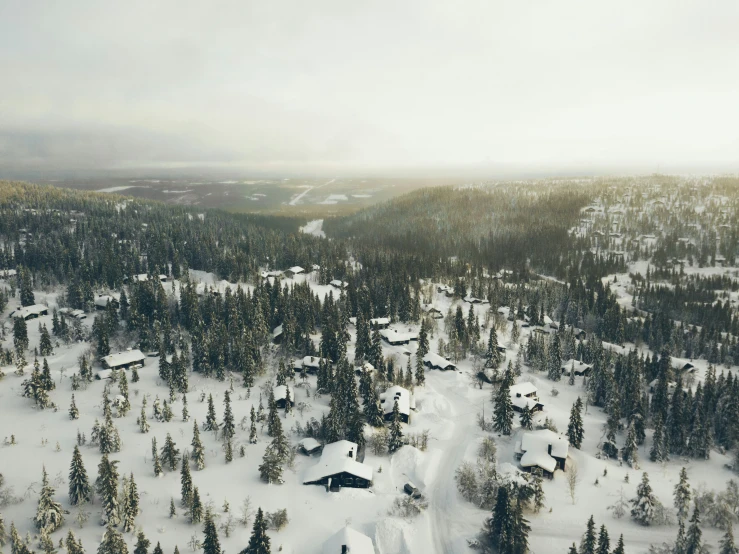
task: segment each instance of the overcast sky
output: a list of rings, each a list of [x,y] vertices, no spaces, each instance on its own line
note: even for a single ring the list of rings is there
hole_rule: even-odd
[[[558,0],[453,1],[251,0],[205,2],[140,0],[120,2],[0,0],[0,172],[15,168],[68,169],[202,166],[280,172],[391,171],[412,168],[521,168],[546,171],[588,170],[661,171],[689,169],[739,171],[739,3],[735,0],[621,0],[617,2]]]

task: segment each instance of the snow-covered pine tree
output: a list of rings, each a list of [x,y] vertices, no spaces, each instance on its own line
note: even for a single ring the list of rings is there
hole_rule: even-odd
[[[187,398],[185,394],[183,394],[182,397],[183,406],[182,407],[182,421],[185,422],[189,421],[189,413],[188,409]]]
[[[621,452],[622,458],[624,460],[632,467],[636,467],[638,462],[638,446],[636,440],[636,433],[634,425],[630,424],[626,440]]]
[[[163,474],[163,469],[159,455],[159,451],[157,445],[156,437],[152,437],[152,457],[154,469],[154,473],[156,477],[158,477]]]
[[[101,499],[103,510],[103,521],[114,527],[120,524],[120,509],[118,501],[118,483],[119,477],[117,467],[118,461],[110,461],[107,454],[104,454],[98,466],[98,476],[95,484],[98,495]]]
[[[272,442],[265,450],[263,457],[262,463],[259,467],[260,476],[263,481],[270,484],[275,483],[282,483],[282,458],[276,451]]]
[[[383,412],[380,405],[379,398],[376,391],[372,385],[368,394],[368,400],[363,407],[363,414],[368,424],[369,425],[376,428],[380,427],[384,424],[383,417]]]
[[[173,496],[171,497],[169,509],[169,518],[171,519],[175,517],[176,515],[176,509]]]
[[[653,435],[653,443],[650,452],[650,460],[659,463],[665,461],[667,458],[665,446],[664,429],[662,419],[660,415],[655,415],[655,429]]]
[[[11,554],[33,554],[20,536],[14,524],[15,523],[11,523],[10,536]]]
[[[37,529],[48,534],[52,533],[63,525],[64,521],[63,515],[64,511],[59,503],[55,501],[53,497],[55,492],[54,488],[49,484],[48,475],[44,466],[43,470],[42,485],[35,518],[34,523]]]
[[[194,487],[192,495],[192,501],[189,512],[190,518],[191,523],[198,523],[202,521],[203,515],[203,505],[199,493],[198,487]]]
[[[157,542],[157,543],[152,553],[153,554],[164,554],[160,542]]]
[[[250,537],[249,542],[246,548],[239,553],[241,554],[270,554],[271,550],[270,539],[266,532],[267,530],[267,526],[262,509],[259,507],[254,521],[252,533]]]
[[[69,480],[69,500],[71,505],[76,505],[83,504],[91,500],[92,492],[88,477],[83,461],[79,447],[75,445],[72,459],[70,467]]]
[[[137,539],[134,550],[133,554],[148,554],[148,549],[151,543],[146,537],[143,531],[139,531],[137,535]]]
[[[224,442],[227,442],[233,438],[235,434],[235,429],[234,418],[231,406],[230,391],[226,390],[224,394],[224,412],[221,437]]]
[[[128,385],[127,379],[125,371],[121,371],[120,376],[118,381],[119,393],[123,398],[123,400],[118,402],[117,406],[118,410],[118,416],[121,417],[126,415],[130,411],[131,407],[129,400]]]
[[[111,522],[109,522],[103,537],[103,539],[98,548],[97,554],[128,554],[128,548],[126,543],[122,536]]]
[[[145,408],[147,404],[143,403],[140,415],[137,421],[141,433],[148,433],[150,429],[150,425],[147,420],[146,412]]]
[[[528,430],[533,430],[533,411],[526,406],[524,406],[521,413],[520,418],[520,422],[521,428]]]
[[[513,416],[514,413],[512,401],[510,397],[510,387],[508,379],[504,378],[494,398],[495,403],[493,417],[493,426],[496,431],[504,435],[510,435],[512,430]]]
[[[388,445],[388,452],[392,454],[401,448],[404,444],[404,439],[402,430],[398,403],[396,398],[394,404],[391,423],[389,428]]]
[[[133,473],[131,473],[126,486],[124,489],[123,531],[125,532],[130,532],[134,530],[134,519],[139,515],[140,511],[139,503],[140,499],[137,487],[134,478]]]
[[[204,431],[212,431],[217,433],[219,429],[219,425],[217,421],[214,405],[212,394],[209,394],[208,399],[208,404],[206,420],[204,426]]]
[[[221,554],[222,552],[216,526],[211,513],[207,512],[205,515],[204,530],[203,528],[204,537],[202,545],[203,547],[203,554]]]
[[[614,549],[611,554],[625,554],[625,547],[624,543],[623,534],[621,534]]]
[[[65,547],[67,551],[67,554],[86,554],[82,544],[81,539],[77,539],[72,530],[70,530],[65,540]]]
[[[685,554],[703,554],[706,550],[702,540],[702,532],[700,528],[700,512],[697,504],[690,519],[690,524],[687,530]]]
[[[687,471],[685,467],[682,467],[680,473],[680,478],[679,482],[674,489],[674,506],[677,511],[678,519],[685,520],[688,516],[692,493],[690,485],[688,481]]]
[[[195,419],[193,426],[193,438],[191,443],[192,449],[191,457],[194,461],[195,465],[198,470],[204,469],[205,465],[205,451],[200,436],[197,421]]]
[[[70,420],[75,420],[79,419],[79,411],[77,407],[75,401],[75,397],[73,393],[72,396],[69,411],[69,416]]]
[[[584,438],[584,433],[582,417],[582,412],[583,404],[579,395],[576,401],[571,408],[570,418],[567,433],[570,445],[575,448],[580,449]]]
[[[735,547],[732,526],[728,526],[728,527],[724,536],[720,542],[719,554],[739,554],[739,548]]]
[[[596,535],[595,524],[593,516],[591,514],[586,526],[586,531],[581,540],[579,551],[579,554],[596,554],[597,539]]]
[[[249,444],[256,444],[257,440],[256,420],[256,416],[253,404],[250,411],[250,421]]]
[[[497,369],[500,364],[500,354],[498,348],[499,347],[497,333],[494,325],[491,325],[485,356],[485,367]]]
[[[599,531],[598,540],[596,548],[596,554],[610,554],[610,540],[606,526],[602,524]]]
[[[161,450],[160,458],[163,465],[171,471],[176,470],[179,459],[180,452],[173,440],[170,433],[167,433],[164,446]]]
[[[649,481],[648,474],[644,471],[641,483],[637,486],[637,496],[631,500],[632,507],[631,514],[632,518],[638,523],[645,526],[649,526],[654,519],[657,500],[652,491]]]
[[[2,547],[7,543],[8,539],[7,532],[5,526],[5,524],[2,513],[0,513],[0,547]]]

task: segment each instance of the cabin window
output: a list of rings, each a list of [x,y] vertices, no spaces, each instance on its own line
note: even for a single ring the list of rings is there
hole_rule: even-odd
[[[351,477],[344,477],[343,482],[344,485],[347,486],[353,486],[354,484],[354,479]]]

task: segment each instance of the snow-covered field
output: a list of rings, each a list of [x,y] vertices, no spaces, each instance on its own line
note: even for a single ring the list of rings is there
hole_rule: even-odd
[[[286,508],[291,522],[281,531],[270,530],[274,552],[319,554],[324,541],[347,523],[372,538],[379,554],[471,553],[466,540],[475,536],[490,513],[463,500],[456,488],[453,472],[465,461],[475,461],[477,449],[485,433],[476,424],[478,412],[492,412],[491,387],[476,388],[471,361],[461,361],[457,372],[426,371],[427,385],[416,389],[416,411],[404,432],[430,431],[431,441],[425,453],[407,445],[391,456],[374,456],[368,447],[365,462],[374,467],[374,481],[371,490],[344,488],[338,493],[327,493],[323,487],[302,485],[301,475],[317,461],[298,453],[294,467],[285,472],[282,486],[261,483],[257,469],[269,439],[261,431],[257,445],[248,444],[248,428],[239,424],[259,402],[260,387],[273,377],[274,363],[248,395],[238,377],[234,377],[233,408],[237,425],[234,462],[226,465],[221,441],[206,433],[201,433],[207,452],[206,469],[193,472],[193,481],[222,524],[228,517],[221,508],[226,500],[236,518],[243,500],[249,496],[252,507],[271,511]],[[48,359],[57,388],[49,394],[59,409],[36,410],[31,400],[21,397],[23,377],[13,375],[14,367],[3,367],[6,376],[0,383],[0,471],[22,501],[2,509],[7,527],[13,521],[22,535],[35,533],[33,523],[42,469],[45,465],[56,491],[55,498],[71,511],[65,523],[80,536],[88,552],[94,552],[104,529],[99,526],[100,502],[86,507],[92,516],[81,530],[75,524],[76,509],[69,506],[67,498],[67,474],[78,431],[89,436],[95,419],[102,419],[103,381],[93,381],[86,389],[74,393],[81,419],[70,421],[71,376],[77,369],[77,357],[91,347],[87,343],[59,345]],[[570,449],[571,463],[577,464],[580,481],[573,504],[564,474],[558,471],[551,481],[545,479],[546,507],[538,514],[529,513],[531,552],[541,554],[566,551],[573,541],[579,542],[587,519],[592,513],[598,526],[606,523],[613,542],[623,532],[629,554],[646,552],[649,544],[675,539],[676,527],[640,527],[627,516],[617,520],[607,508],[622,494],[632,499],[643,470],[649,473],[655,494],[667,507],[672,505],[672,492],[681,467],[687,467],[692,486],[720,490],[733,475],[723,467],[729,457],[713,452],[709,461],[679,460],[657,465],[648,460],[649,436],[639,452],[640,471],[614,461],[599,460],[594,457],[606,418],[601,409],[590,407],[585,412],[585,440],[581,450]],[[217,415],[222,419],[224,393],[232,384],[191,374],[187,396],[190,421],[181,421],[182,398],[172,406],[176,417],[169,423],[155,421],[151,414],[154,398],[166,399],[169,390],[158,379],[156,358],[148,358],[139,383],[129,383],[131,413],[115,421],[123,442],[122,452],[110,456],[119,461],[120,475],[134,473],[141,495],[141,513],[135,522],[155,544],[160,541],[165,552],[171,552],[177,544],[184,553],[192,535],[202,536],[200,525],[192,526],[179,507],[180,483],[178,470],[156,479],[151,464],[151,439],[155,436],[160,446],[169,432],[180,450],[190,449],[193,421],[204,422],[206,406],[202,395],[213,394]],[[556,384],[525,369],[518,381],[533,381],[546,408],[536,419],[551,418],[561,433],[566,430],[571,405],[584,394],[580,378],[572,387],[564,380]],[[415,482],[430,503],[426,511],[414,519],[402,519],[387,512],[407,481]],[[329,397],[315,398],[315,377],[309,377],[310,390],[291,385],[296,401],[311,404],[301,416],[296,410],[282,421],[285,430],[328,411]],[[519,431],[517,417],[513,436],[496,438],[499,465],[511,469],[516,463],[512,453]],[[252,527],[237,526],[229,538],[219,533],[225,552],[238,552],[245,547]],[[101,455],[96,447],[86,445],[81,449],[89,477],[94,480]],[[51,329],[51,316],[44,316],[28,324],[31,351],[39,343],[39,322]],[[228,283],[204,272],[191,271],[192,279],[224,290]],[[405,347],[383,346],[385,355],[395,355],[403,366],[408,352],[415,353],[416,344]],[[146,396],[151,432],[140,434],[136,421]],[[519,346],[510,342],[510,323],[499,339],[508,349],[508,360],[515,360]],[[298,275],[294,282],[306,281],[322,296],[334,289],[315,284],[309,275]],[[433,304],[444,314],[453,301],[439,294]],[[322,235],[320,219],[306,225],[301,231]],[[54,306],[57,295],[38,293],[36,300]],[[704,527],[704,537],[715,546],[720,533]],[[8,313],[19,305],[14,298],[0,320],[8,327]],[[175,499],[179,515],[168,518],[170,497]],[[431,340],[431,351],[436,352],[440,328]],[[1,346],[12,348],[12,333],[8,333]],[[165,285],[167,293],[178,294],[179,286]],[[482,321],[487,306],[474,306]],[[237,453],[243,443],[246,453],[242,459]],[[353,354],[354,327],[348,353]],[[525,344],[527,329],[523,329],[521,342]],[[300,437],[289,432],[293,444]],[[125,535],[130,546],[134,535]],[[13,434],[16,444],[8,445]],[[92,325],[92,315],[84,323]]]

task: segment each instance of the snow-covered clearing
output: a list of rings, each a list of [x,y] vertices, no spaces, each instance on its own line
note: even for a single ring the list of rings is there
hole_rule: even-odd
[[[331,179],[331,180],[321,185],[314,187],[309,185],[305,190],[295,197],[290,200],[289,205],[293,206],[297,205],[304,196],[312,190],[316,190],[328,185],[329,185],[335,181],[335,179]]]
[[[311,235],[319,237],[325,237],[325,233],[322,229],[324,219],[319,219],[310,221],[304,226],[300,227],[300,232]]]

